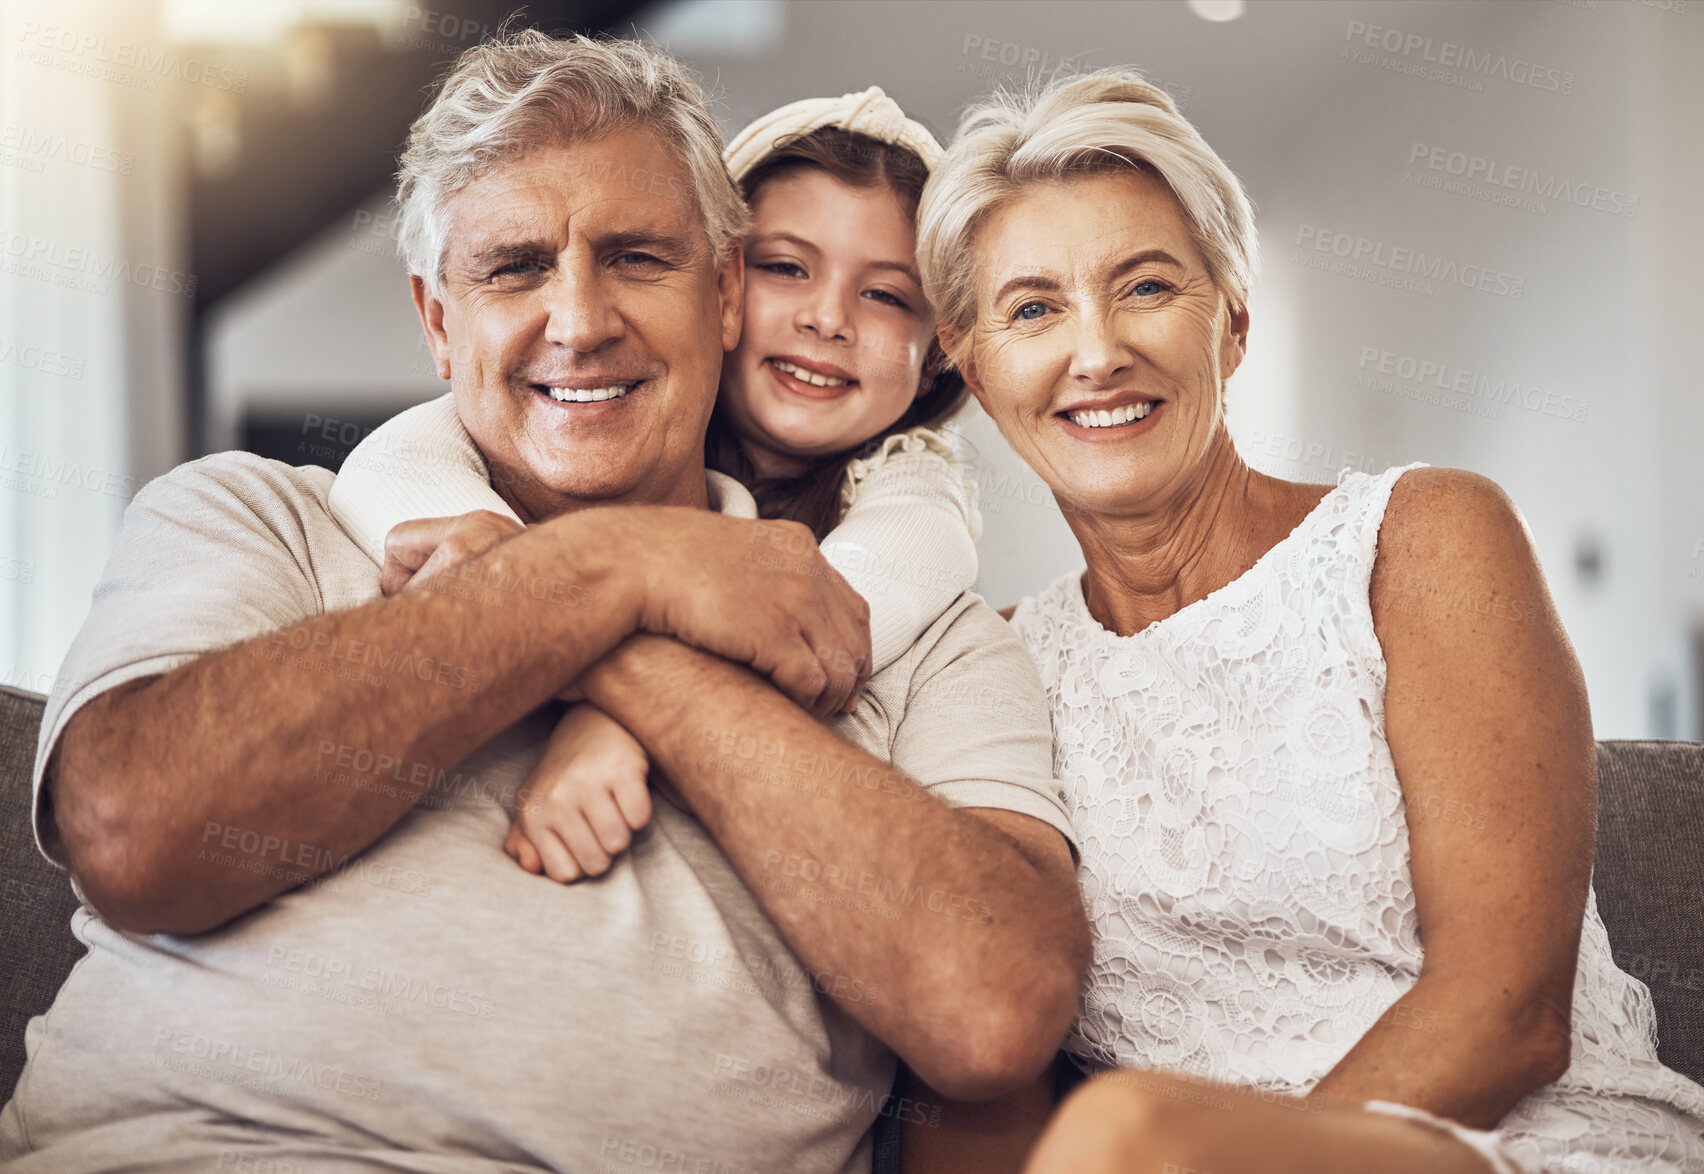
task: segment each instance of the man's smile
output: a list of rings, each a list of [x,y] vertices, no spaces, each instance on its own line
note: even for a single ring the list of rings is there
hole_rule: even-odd
[[[599,403],[623,398],[644,384],[646,380],[623,380],[605,377],[604,378],[577,379],[565,382],[535,383],[530,385],[535,391],[546,396],[556,403],[571,404]]]

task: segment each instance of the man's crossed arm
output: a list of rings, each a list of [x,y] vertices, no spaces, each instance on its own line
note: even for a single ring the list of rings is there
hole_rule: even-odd
[[[890,766],[847,744],[749,671],[666,637],[633,636],[585,676],[587,696],[636,735],[751,888],[802,962],[828,980],[818,987],[834,995],[843,979],[852,993],[874,987],[891,998],[840,997],[846,1010],[897,1051],[928,1085],[959,1101],[1006,1094],[1048,1067],[1076,1009],[1079,984],[1088,960],[1088,934],[1069,851],[1061,834],[1037,819],[1001,809],[952,809]],[[871,916],[813,897],[813,885],[778,883],[787,860],[826,862],[846,875],[944,898],[887,903],[897,917]],[[840,780],[831,788],[751,770],[752,747],[785,746],[787,762],[810,764],[809,776]]]
[[[1064,840],[1038,820],[995,810],[954,810],[923,793],[916,783],[845,743],[758,676],[759,672],[826,715],[854,696],[869,655],[862,602],[811,549],[792,566],[745,558],[754,524],[697,511],[641,507],[583,511],[517,532],[494,514],[415,523],[414,543],[396,541],[418,588],[292,626],[288,643],[329,673],[279,673],[266,656],[271,635],[202,657],[169,673],[104,693],[71,719],[48,777],[60,833],[84,892],[106,920],[130,931],[192,933],[211,929],[312,877],[202,862],[197,851],[207,825],[256,829],[278,840],[316,845],[315,860],[339,860],[362,851],[403,817],[421,796],[393,787],[326,787],[313,770],[323,742],[386,748],[389,759],[446,769],[540,704],[576,685],[644,742],[809,968],[876,985],[889,997],[871,1001],[827,991],[942,1093],[963,1100],[1002,1094],[1046,1066],[1074,1010],[1088,936]],[[834,860],[932,892],[980,895],[989,916],[957,919],[907,905],[896,920],[859,917],[761,880],[773,855]],[[845,776],[880,782],[825,791],[747,786],[719,760],[707,736],[784,742]],[[474,669],[485,684],[477,691],[407,686],[377,690],[337,677],[337,652],[357,641]],[[592,607],[564,607],[551,593],[516,592],[511,607],[467,607],[443,589],[448,566],[462,574],[573,584]]]
[[[753,666],[824,712],[841,705],[860,683],[853,668],[868,651],[868,635],[857,630],[858,598],[844,582],[799,558],[799,571],[746,559],[752,523],[681,507],[582,510],[527,529],[491,513],[438,521],[430,570],[457,563],[464,579],[543,586],[505,593],[502,607],[466,602],[447,576],[436,590],[411,590],[348,610],[319,615],[108,691],[82,707],[66,726],[44,780],[60,840],[86,897],[108,923],[132,932],[196,933],[214,928],[364,850],[410,811],[429,786],[325,786],[319,749],[326,743],[373,748],[372,783],[392,784],[395,762],[428,768],[405,776],[433,778],[568,686],[627,635],[642,628],[670,632]],[[207,827],[242,829],[253,869],[212,862],[200,850]],[[269,847],[312,844],[311,865],[281,870]],[[418,677],[426,664],[452,667],[460,689]],[[373,649],[387,650],[402,666],[366,666]],[[369,671],[349,673],[352,659]],[[279,671],[284,656],[297,671]]]

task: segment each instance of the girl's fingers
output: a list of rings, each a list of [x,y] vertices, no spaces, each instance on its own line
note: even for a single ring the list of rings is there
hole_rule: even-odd
[[[583,808],[586,820],[604,851],[612,858],[626,850],[631,841],[631,831],[624,814],[613,794],[607,791],[587,797]]]
[[[653,811],[652,801],[647,780],[641,776],[622,779],[612,787],[612,795],[626,826],[635,832],[649,824]]]
[[[571,854],[580,872],[587,876],[597,876],[607,871],[610,864],[610,857],[584,816],[577,813],[564,819],[553,821],[552,828]]]
[[[530,837],[542,860],[545,875],[562,884],[574,883],[585,874],[577,858],[563,839],[549,828],[542,828],[534,831]]]
[[[512,826],[504,845],[504,851],[513,858],[523,870],[536,875],[542,873],[543,865],[539,853],[532,843],[517,826]]]

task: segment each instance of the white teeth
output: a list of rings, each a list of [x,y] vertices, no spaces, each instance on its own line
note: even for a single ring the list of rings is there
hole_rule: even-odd
[[[623,397],[637,384],[623,384],[608,387],[591,389],[551,387],[547,388],[549,395],[559,402],[573,402],[577,403],[598,402]]]
[[[770,363],[777,369],[811,385],[822,387],[834,387],[849,386],[852,381],[814,373],[792,363],[773,358]]]
[[[1077,425],[1092,428],[1117,426],[1145,418],[1151,411],[1154,405],[1152,401],[1145,401],[1140,403],[1127,405],[1109,410],[1086,410],[1069,414],[1068,418]]]

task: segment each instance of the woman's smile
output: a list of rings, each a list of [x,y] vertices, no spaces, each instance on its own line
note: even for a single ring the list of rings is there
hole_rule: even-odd
[[[1149,434],[1156,426],[1166,401],[1127,395],[1063,409],[1055,414],[1066,435],[1074,440],[1090,443],[1114,443]]]
[[[1221,388],[1240,361],[1244,326],[1213,279],[1174,196],[1162,181],[1141,172],[1113,172],[1039,184],[990,212],[979,232],[981,295],[967,377],[1021,459],[1056,476],[1055,491],[1084,507],[1165,501],[1190,480],[1193,457],[1208,447],[1224,416]],[[1140,460],[1125,446],[1142,445]]]

